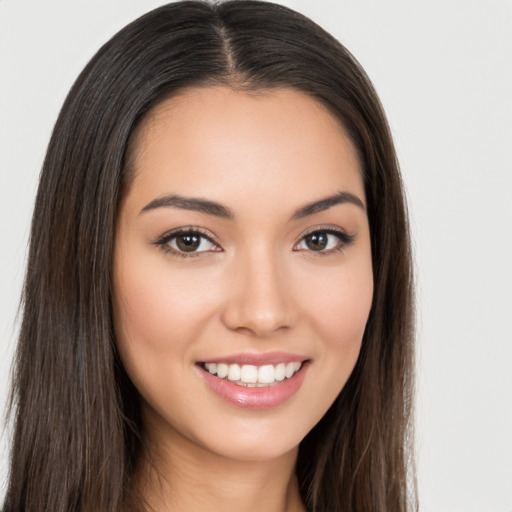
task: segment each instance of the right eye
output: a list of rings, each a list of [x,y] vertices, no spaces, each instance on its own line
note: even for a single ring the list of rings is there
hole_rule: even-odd
[[[165,235],[157,242],[157,245],[161,246],[164,251],[176,254],[181,257],[185,257],[198,255],[198,253],[218,251],[221,250],[219,246],[211,240],[211,238],[204,234],[196,230],[191,229],[189,230],[181,230],[177,232],[172,232]]]

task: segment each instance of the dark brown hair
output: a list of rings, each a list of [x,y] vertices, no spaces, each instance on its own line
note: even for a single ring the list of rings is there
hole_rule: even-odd
[[[155,105],[186,87],[221,84],[251,90],[280,87],[296,88],[321,102],[343,123],[361,159],[371,234],[374,281],[374,298],[358,362],[347,384],[325,416],[300,444],[297,466],[301,494],[308,511],[323,512],[357,511],[402,512],[416,509],[411,427],[413,385],[413,297],[410,244],[402,184],[391,136],[382,108],[368,77],[350,53],[338,42],[310,20],[291,10],[271,3],[235,0],[215,4],[193,1],[173,3],[154,10],[124,28],[99,50],[78,78],[64,104],[51,139],[42,172],[33,217],[28,265],[23,296],[23,315],[12,388],[10,413],[14,428],[6,508],[10,512],[119,511],[127,500],[133,469],[142,449],[138,396],[117,357],[112,317],[112,259],[118,201],[129,179],[126,162],[129,140],[138,124]]]

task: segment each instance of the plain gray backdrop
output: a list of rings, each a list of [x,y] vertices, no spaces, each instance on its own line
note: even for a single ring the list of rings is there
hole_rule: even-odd
[[[418,397],[417,414],[418,468],[422,512],[512,512],[512,40],[512,0],[432,0],[423,2],[400,0],[291,0],[280,2],[306,14],[329,31],[351,50],[371,76],[387,112],[398,150],[409,199],[415,246],[418,287]],[[5,400],[17,329],[16,312],[22,284],[31,212],[40,169],[50,134],[62,102],[77,75],[99,46],[132,19],[165,2],[157,0],[0,0],[0,407]],[[0,484],[6,480],[8,429],[0,446]]]

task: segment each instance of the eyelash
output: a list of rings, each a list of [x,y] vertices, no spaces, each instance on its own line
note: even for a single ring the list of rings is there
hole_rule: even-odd
[[[317,234],[325,234],[334,236],[339,240],[335,247],[325,251],[324,250],[318,251],[311,250],[307,251],[315,255],[322,256],[327,256],[333,253],[341,252],[354,243],[355,239],[355,235],[349,234],[344,230],[340,228],[335,228],[331,226],[319,226],[310,230],[301,236],[300,240],[294,247],[294,248],[303,242],[309,236]]]
[[[205,239],[220,249],[212,252],[221,252],[220,246],[213,238],[212,236],[200,228],[194,227],[187,227],[165,233],[154,244],[158,246],[166,253],[169,253],[173,256],[185,259],[192,258],[200,256],[204,252],[211,252],[209,251],[192,252],[188,253],[173,248],[169,246],[170,242],[182,235],[195,235],[202,239]]]
[[[194,227],[187,227],[165,233],[154,244],[162,249],[165,253],[169,253],[173,256],[185,259],[198,257],[205,252],[223,252],[219,245],[212,236],[200,228]],[[338,240],[337,246],[326,251],[322,250],[318,251],[310,250],[306,251],[319,256],[326,256],[336,252],[341,252],[355,242],[355,235],[348,234],[344,230],[331,227],[333,226],[325,227],[319,226],[303,234],[298,242],[294,246],[294,250],[299,244],[303,243],[308,236],[319,234],[334,235]],[[169,243],[182,235],[194,235],[206,240],[219,249],[212,251],[186,252],[175,249],[169,246]]]

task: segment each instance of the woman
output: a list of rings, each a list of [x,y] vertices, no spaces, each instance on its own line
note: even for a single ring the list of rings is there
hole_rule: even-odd
[[[413,331],[412,275],[406,212],[396,158],[383,110],[364,71],[339,43],[305,17],[283,7],[263,2],[237,1],[214,4],[181,1],[155,10],[123,29],[97,53],[78,79],[65,102],[48,149],[35,206],[11,410],[15,426],[6,510],[98,511],[129,510],[404,511],[415,507],[411,438]]]

